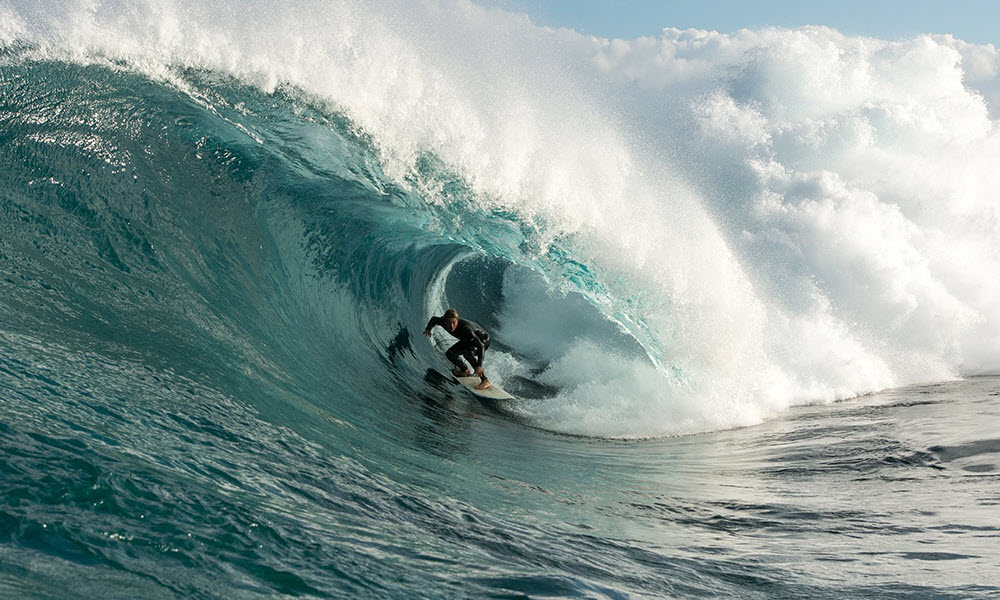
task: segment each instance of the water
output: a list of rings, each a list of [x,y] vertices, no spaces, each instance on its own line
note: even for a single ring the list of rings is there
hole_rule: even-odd
[[[464,3],[268,4],[237,11],[222,4],[0,3],[0,598],[336,598],[993,597],[999,594],[997,504],[1000,326],[995,115],[996,50],[942,37],[893,42],[848,38],[822,28],[721,34],[668,30],[655,39],[610,42],[536,28],[522,18]],[[488,374],[520,400],[485,404],[443,377],[445,339],[420,336],[428,317],[451,305],[491,330]]]

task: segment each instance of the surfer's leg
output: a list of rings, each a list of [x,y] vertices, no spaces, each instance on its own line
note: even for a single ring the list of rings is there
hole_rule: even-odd
[[[477,357],[475,348],[471,347],[465,351],[464,356],[470,365],[475,363]],[[480,376],[481,380],[481,384],[477,385],[477,389],[486,389],[490,384],[485,372]]]
[[[461,358],[465,350],[465,345],[461,340],[448,349],[446,352],[446,356],[457,368],[453,370],[453,374],[459,377],[470,375],[470,371],[468,367]]]
[[[475,387],[478,389],[486,389],[492,386],[489,380],[484,371],[483,370],[481,377],[481,382]],[[484,332],[484,337],[480,339],[484,346],[484,362],[485,360],[485,351],[489,349],[490,345],[490,336]],[[472,364],[474,360],[469,359],[470,364]],[[470,355],[472,352],[470,349]]]

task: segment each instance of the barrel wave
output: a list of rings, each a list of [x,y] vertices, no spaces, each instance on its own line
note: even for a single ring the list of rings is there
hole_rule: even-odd
[[[246,562],[257,580],[245,584],[246,595],[318,593],[289,568],[253,559],[257,545],[275,543],[293,550],[280,560],[338,562],[343,556],[314,557],[303,540],[246,514],[247,484],[283,514],[304,518],[302,500],[324,498],[315,526],[324,528],[321,511],[332,510],[340,530],[343,515],[357,513],[366,538],[373,523],[391,528],[392,514],[428,500],[401,494],[354,459],[341,458],[360,445],[366,461],[394,465],[413,443],[446,452],[449,432],[400,431],[399,410],[428,411],[446,426],[456,391],[441,373],[443,360],[419,334],[430,308],[454,295],[484,322],[495,323],[503,307],[501,290],[504,275],[525,238],[509,216],[490,214],[460,220],[454,209],[432,206],[384,176],[371,145],[342,114],[293,91],[265,93],[213,72],[186,72],[169,85],[125,69],[24,58],[14,49],[4,73],[4,319],[5,442],[8,482],[41,476],[45,497],[30,495],[31,509],[5,511],[5,540],[97,568],[98,576],[84,579],[81,598],[94,592],[106,576],[149,594],[200,594],[235,561]],[[125,535],[132,542],[178,558],[177,569],[195,568],[192,580],[161,585],[128,569],[116,574],[116,540]],[[359,584],[344,574],[342,593],[378,592],[378,582]],[[135,529],[127,535],[105,530],[123,511]],[[430,564],[458,564],[435,551],[409,557]],[[410,585],[386,574],[385,584],[405,596]],[[185,495],[175,488],[178,476],[200,491]],[[488,253],[474,230],[490,228]],[[468,191],[448,180],[457,204]],[[58,499],[58,516],[37,508]],[[54,576],[66,585],[76,577],[71,570]],[[465,508],[451,506],[438,508],[462,518]],[[210,482],[218,490],[206,497],[202,487]],[[364,551],[350,561],[375,560]]]
[[[605,40],[533,26],[527,18],[463,1],[227,4],[223,2],[0,2],[0,596],[198,598],[329,597],[413,598],[914,597],[991,597],[997,583],[981,580],[997,557],[988,483],[997,470],[996,379],[973,377],[1000,371],[1000,234],[995,49],[930,35],[903,42],[850,38],[825,28],[718,33],[667,29],[655,39]],[[518,400],[484,403],[451,382],[443,352],[450,340],[420,335],[428,318],[450,306],[491,331],[486,371]]]

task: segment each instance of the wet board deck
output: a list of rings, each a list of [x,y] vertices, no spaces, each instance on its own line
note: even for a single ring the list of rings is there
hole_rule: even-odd
[[[482,390],[474,389],[481,381],[479,377],[471,376],[469,377],[460,377],[456,378],[459,382],[473,393],[480,397],[498,400],[510,400],[516,398],[504,390],[494,382],[489,388]]]

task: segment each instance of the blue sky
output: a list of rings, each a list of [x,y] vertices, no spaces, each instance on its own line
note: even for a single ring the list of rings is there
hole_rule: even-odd
[[[536,24],[557,27],[569,27],[597,36],[630,38],[658,33],[663,27],[694,28],[731,32],[741,28],[757,28],[770,25],[788,27],[807,25],[827,25],[849,35],[862,35],[894,40],[907,38],[922,33],[949,33],[972,43],[1000,45],[1000,0],[842,0],[838,1],[776,0],[761,2],[730,0],[473,0],[482,5],[495,6],[528,14]]]

